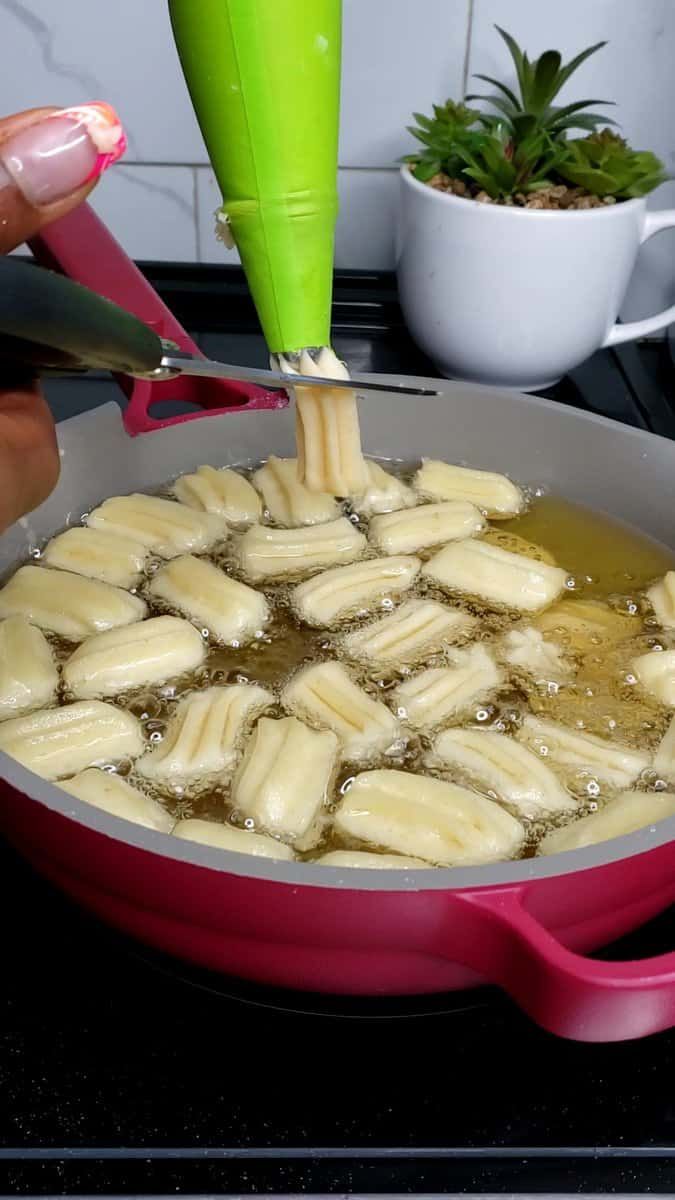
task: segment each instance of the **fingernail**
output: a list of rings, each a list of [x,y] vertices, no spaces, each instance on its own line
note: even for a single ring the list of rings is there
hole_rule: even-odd
[[[25,128],[0,145],[0,188],[10,182],[14,183],[33,206],[45,206],[67,197],[86,183],[99,176],[106,168],[119,159],[126,149],[126,137],[120,121],[114,109],[104,101],[60,110]]]

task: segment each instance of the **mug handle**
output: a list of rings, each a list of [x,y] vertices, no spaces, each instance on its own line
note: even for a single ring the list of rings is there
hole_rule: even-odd
[[[602,345],[604,349],[640,338],[661,330],[675,322],[675,304],[653,316],[639,321],[614,324]],[[664,230],[675,226],[675,209],[666,209],[647,213],[640,245],[653,236]]]

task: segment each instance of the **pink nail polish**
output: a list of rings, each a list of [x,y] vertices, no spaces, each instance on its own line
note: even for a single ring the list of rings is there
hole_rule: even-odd
[[[114,109],[103,101],[57,111],[38,122],[20,131],[0,146],[0,187],[6,173],[32,205],[45,206],[65,198],[84,184],[97,177],[109,166],[120,158],[126,148],[126,138],[120,121]]]

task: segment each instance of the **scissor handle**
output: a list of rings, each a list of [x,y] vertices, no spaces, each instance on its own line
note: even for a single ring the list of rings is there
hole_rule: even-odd
[[[201,352],[135,264],[126,254],[106,226],[87,203],[83,203],[66,216],[46,227],[28,243],[37,261],[89,287],[137,316],[160,337],[174,342],[184,351],[199,356]],[[207,415],[254,409],[277,409],[289,403],[285,396],[243,383],[220,380],[200,380],[186,376],[167,382],[150,382],[119,373],[115,378],[128,399],[124,415],[125,428],[133,436]],[[151,412],[153,405],[167,401],[198,406],[199,411],[183,412],[175,416],[157,418]]]
[[[172,341],[187,352],[199,355],[201,351],[185,331],[137,266],[126,254],[105,224],[87,203],[83,203],[70,213],[44,228],[29,244],[36,261],[91,289],[139,318],[160,337]],[[237,395],[241,402],[252,389],[229,384],[227,389],[231,396]]]

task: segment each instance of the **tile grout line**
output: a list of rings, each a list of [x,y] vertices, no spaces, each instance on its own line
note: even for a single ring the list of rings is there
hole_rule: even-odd
[[[467,23],[466,45],[463,65],[462,78],[462,100],[468,91],[469,70],[472,45],[473,24],[474,14],[475,0],[468,0]]]
[[[140,168],[187,169],[195,172],[195,181],[199,171],[213,170],[209,163],[173,161],[149,161],[141,159],[130,159],[125,157],[121,164],[121,168]],[[339,164],[338,171],[368,172],[387,173],[398,172],[399,168],[396,164],[390,166],[374,165],[359,165]]]

